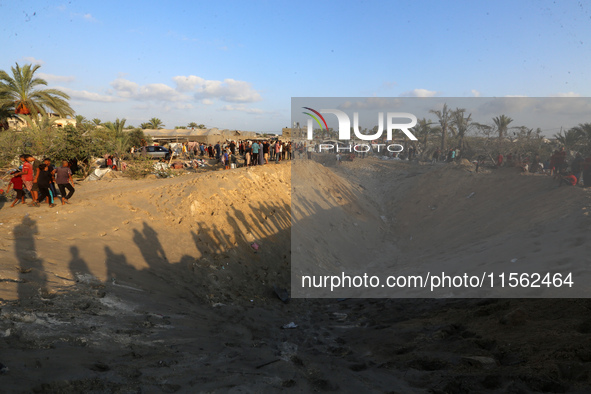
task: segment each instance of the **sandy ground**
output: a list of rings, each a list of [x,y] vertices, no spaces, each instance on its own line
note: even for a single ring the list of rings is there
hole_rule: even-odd
[[[584,299],[554,300],[480,299],[293,299],[285,305],[272,290],[290,288],[291,240],[291,164],[184,175],[176,178],[139,180],[113,179],[80,183],[70,205],[55,207],[0,206],[0,362],[9,369],[0,374],[1,392],[134,392],[323,392],[471,393],[476,392],[588,392],[591,388],[591,301]],[[367,234],[412,234],[414,243],[394,241],[399,252],[423,262],[444,251],[438,258],[470,257],[501,242],[510,242],[500,262],[514,256],[525,261],[537,255],[575,266],[571,259],[588,259],[589,194],[578,188],[556,189],[548,177],[522,176],[511,168],[477,174],[462,166],[425,166],[368,159],[338,166],[303,163],[314,177],[326,175],[334,182],[314,190],[307,203],[296,206],[293,215],[320,214],[329,208],[333,219],[309,237],[330,239],[358,211],[367,219],[359,224]],[[358,198],[370,189],[390,200]],[[512,208],[500,218],[497,203]],[[333,257],[320,255],[321,263],[330,264]],[[281,329],[292,321],[298,328]],[[382,175],[397,172],[395,180]],[[522,212],[524,220],[512,220]]]

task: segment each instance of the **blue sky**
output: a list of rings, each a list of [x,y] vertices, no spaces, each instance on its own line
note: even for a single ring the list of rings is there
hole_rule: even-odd
[[[571,1],[316,1],[209,1],[205,2],[91,1],[59,1],[1,2],[0,7],[3,17],[0,68],[7,71],[16,63],[42,63],[40,71],[51,87],[58,87],[70,94],[72,107],[79,114],[104,121],[126,118],[128,123],[136,126],[152,117],[159,117],[169,129],[194,121],[211,127],[276,132],[290,124],[290,101],[292,96],[394,97],[545,96],[591,96],[591,84],[588,71],[591,62],[591,3]]]

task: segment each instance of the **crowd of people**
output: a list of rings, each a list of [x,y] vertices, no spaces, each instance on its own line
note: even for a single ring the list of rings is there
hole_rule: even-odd
[[[223,165],[227,169],[231,168],[232,164],[238,165],[241,160],[246,167],[263,164],[267,164],[271,161],[279,162],[283,160],[292,160],[294,157],[294,150],[290,141],[272,140],[256,140],[250,141],[244,140],[232,141],[220,141],[215,144],[210,144],[195,142],[169,143],[163,145],[173,156],[182,159],[192,160],[197,158],[215,160]],[[132,147],[130,153],[146,154],[146,147]]]
[[[24,154],[19,157],[22,165],[17,169],[12,170],[10,173],[11,178],[7,190],[2,192],[2,194],[9,194],[11,187],[16,193],[16,197],[10,206],[13,207],[18,204],[25,205],[27,194],[32,201],[28,205],[38,207],[43,203],[47,203],[50,208],[56,207],[55,199],[60,196],[62,205],[68,204],[75,191],[70,165],[68,161],[62,161],[61,167],[55,167],[49,158],[39,160],[28,154]]]
[[[563,147],[554,151],[550,157],[543,161],[539,155],[535,155],[533,159],[525,155],[509,153],[505,156],[499,152],[496,159],[496,164],[498,167],[507,166],[516,166],[521,168],[523,172],[546,174],[559,181],[559,186],[563,185],[591,187],[591,155],[584,159],[581,153],[577,152],[570,162],[566,149]]]

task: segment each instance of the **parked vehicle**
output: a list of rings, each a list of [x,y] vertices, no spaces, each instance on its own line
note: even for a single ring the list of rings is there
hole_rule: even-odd
[[[146,149],[146,155],[149,157],[158,159],[163,158],[167,160],[170,159],[170,154],[171,154],[169,150],[161,146],[147,146]],[[142,148],[139,148],[135,153],[136,157],[142,154]]]

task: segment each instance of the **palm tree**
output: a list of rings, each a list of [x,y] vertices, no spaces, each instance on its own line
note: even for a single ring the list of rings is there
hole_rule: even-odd
[[[41,67],[37,65],[26,64],[21,68],[17,62],[15,67],[11,67],[12,77],[6,72],[0,69],[0,107],[7,106],[13,110],[15,114],[28,115],[34,115],[30,118],[34,120],[40,115],[45,115],[49,112],[57,113],[60,117],[70,116],[74,116],[74,111],[67,101],[70,97],[65,93],[56,89],[39,89],[38,87],[48,85],[44,79],[34,77],[35,72]]]
[[[586,137],[585,133],[584,133],[583,129],[577,126],[572,128],[568,131],[560,132],[553,137],[564,146],[567,151],[573,150],[573,149],[582,139]]]
[[[192,129],[197,128],[198,128],[198,124],[196,122],[192,122],[188,124],[187,127],[188,128]]]
[[[589,154],[591,151],[591,123],[583,123],[585,124],[580,124],[573,128],[579,131],[581,133],[583,145],[581,151],[586,154]]]
[[[442,154],[446,149],[446,138],[447,132],[450,126],[451,120],[451,114],[446,103],[441,110],[430,110],[429,112],[434,114],[438,117],[441,128],[441,146]]]
[[[464,137],[466,133],[472,124],[471,121],[471,113],[466,118],[464,116],[466,109],[460,108],[456,108],[456,110],[451,112],[452,121],[451,121],[457,132],[459,139],[459,144],[458,142],[461,154],[463,151]]]
[[[436,130],[432,126],[434,123],[429,120],[425,119],[427,118],[423,118],[418,120],[416,125],[413,129],[413,132],[416,133],[415,135],[422,139],[423,148],[426,152],[427,147],[428,137]]]
[[[0,107],[0,130],[7,129],[9,128],[9,125],[8,120],[17,117],[14,112],[14,111],[11,107],[11,106],[6,105]]]
[[[105,122],[103,125],[114,138],[112,142],[112,146],[113,152],[120,156],[125,152],[129,146],[130,140],[130,132],[125,132],[125,124],[126,120],[125,118],[121,119],[117,118],[115,122]]]
[[[148,121],[149,127],[151,129],[161,129],[165,126],[161,120],[157,118],[152,118]]]
[[[92,123],[96,126],[97,126],[101,125],[102,121],[101,120],[97,118],[93,118],[92,121]]]
[[[496,127],[499,134],[499,141],[501,141],[506,135],[509,128],[509,124],[513,121],[513,119],[505,115],[501,115],[493,118],[493,121]]]
[[[107,122],[103,124],[105,128],[111,132],[114,136],[115,138],[119,138],[123,136],[124,134],[126,118],[121,119],[121,121],[118,117],[115,122]]]
[[[587,145],[591,143],[591,123],[582,123],[577,126],[574,127],[570,130],[575,130],[579,133],[580,133],[582,138],[583,138],[587,141]]]

